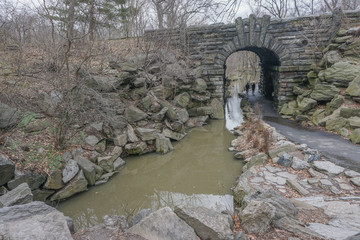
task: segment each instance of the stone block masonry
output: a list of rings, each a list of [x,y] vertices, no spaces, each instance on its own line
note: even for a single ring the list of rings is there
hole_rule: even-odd
[[[344,12],[337,10],[330,14],[283,19],[270,19],[269,15],[258,18],[252,15],[245,19],[237,18],[234,24],[218,24],[178,29],[166,29],[146,31],[145,35],[149,40],[158,41],[167,41],[179,49],[191,59],[195,59],[199,64],[194,64],[194,68],[200,68],[202,78],[206,81],[212,98],[224,99],[225,64],[228,57],[235,52],[245,50],[254,52],[260,57],[262,72],[260,84],[260,90],[266,97],[270,98],[279,106],[294,99],[293,88],[304,84],[308,80],[306,75],[310,70],[311,64],[319,62],[322,56],[322,51],[330,42],[342,26],[355,26],[360,25],[360,12]]]

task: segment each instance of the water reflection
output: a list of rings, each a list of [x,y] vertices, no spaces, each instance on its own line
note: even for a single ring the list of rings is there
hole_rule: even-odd
[[[241,99],[238,95],[242,90],[244,88],[240,85],[243,84],[239,81],[236,81],[231,83],[230,88],[231,97],[227,99],[226,107],[225,108],[226,124],[226,128],[231,131],[232,130],[236,127],[241,125],[244,122],[243,117],[243,113],[240,107]]]

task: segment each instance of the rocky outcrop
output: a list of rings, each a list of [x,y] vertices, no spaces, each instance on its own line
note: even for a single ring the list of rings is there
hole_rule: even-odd
[[[62,189],[54,194],[50,199],[52,201],[62,200],[74,195],[74,194],[85,191],[87,190],[87,186],[88,184],[87,180],[86,180],[82,170],[81,170],[73,180],[71,180],[71,182]]]
[[[288,141],[278,133],[273,132],[273,137],[277,140],[270,149],[269,154],[272,161],[265,161],[266,154],[263,161],[255,161],[261,154],[245,159],[245,161],[257,163],[239,177],[233,189],[234,200],[239,207],[237,214],[239,215],[241,228],[248,234],[259,236],[271,232],[276,235],[274,228],[289,232],[300,239],[321,239],[325,238],[344,239],[355,234],[360,228],[358,224],[360,217],[358,213],[349,215],[351,211],[353,214],[360,205],[352,201],[360,184],[360,173],[350,171],[331,162],[313,149],[308,148],[305,144],[297,145]],[[310,209],[307,214],[311,215],[321,213],[330,220],[323,223],[313,222],[303,224],[303,218],[298,216],[307,212],[303,209]],[[317,201],[319,195],[328,196],[337,195],[327,203]],[[304,205],[298,201],[309,203],[313,206]],[[296,197],[296,201],[289,196]]]
[[[309,122],[310,119],[314,125],[324,127],[328,130],[336,133],[350,140],[354,143],[359,143],[354,134],[351,139],[351,131],[360,128],[360,122],[358,122],[352,117],[358,117],[357,105],[360,100],[360,80],[359,76],[360,70],[359,55],[354,53],[359,49],[359,41],[354,35],[354,29],[340,29],[337,35],[327,47],[323,51],[324,55],[320,62],[312,65],[312,70],[307,75],[309,83],[307,86],[294,86],[293,92],[297,97],[297,101],[290,101],[282,105],[280,112],[286,118],[293,118],[301,122]],[[343,113],[339,114],[339,108]]]
[[[7,207],[15,205],[19,205],[29,203],[33,201],[33,195],[27,183],[22,183],[14,189],[8,192],[2,196],[0,196],[0,207]]]
[[[73,239],[69,230],[66,219],[62,213],[42,202],[33,202],[27,204],[8,207],[0,208],[0,237],[4,239],[39,239],[43,240],[48,239],[58,239],[69,240]]]
[[[156,152],[165,154],[173,150],[173,147],[171,143],[170,139],[161,134],[158,134],[156,137]]]
[[[5,129],[14,126],[18,121],[20,117],[20,113],[16,109],[12,108],[6,104],[0,103],[0,129]]]
[[[33,190],[37,189],[46,181],[46,177],[41,175],[36,172],[33,172],[29,171],[25,172],[15,171],[15,177],[14,179],[9,181],[7,185],[10,190],[14,189],[18,186],[23,183],[27,183],[31,190]]]
[[[15,167],[14,163],[12,163],[6,155],[2,154],[0,154],[0,186],[4,185],[5,184],[14,177],[15,173]]]
[[[175,214],[170,208],[166,207],[159,210],[142,219],[139,223],[128,229],[128,232],[139,235],[147,239],[190,239],[188,240],[194,239],[198,240],[199,238],[195,233],[194,229],[193,229]]]
[[[195,207],[191,208],[187,207],[177,207],[174,212],[190,226],[194,229],[197,235],[202,239],[209,239],[220,240],[233,239],[233,235],[231,230],[229,221],[229,217],[225,215],[204,207]]]

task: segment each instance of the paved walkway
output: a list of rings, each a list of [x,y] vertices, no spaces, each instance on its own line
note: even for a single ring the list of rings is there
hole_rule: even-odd
[[[357,171],[360,171],[360,146],[353,144],[348,140],[346,140],[335,134],[324,132],[320,130],[308,129],[301,126],[295,122],[287,119],[282,119],[278,113],[274,109],[271,101],[265,99],[265,98],[258,94],[253,95],[249,94],[249,100],[252,104],[259,103],[263,113],[263,118],[267,123],[276,128],[276,130],[292,141],[300,144],[305,143],[311,148],[319,150],[322,154],[338,165]]]

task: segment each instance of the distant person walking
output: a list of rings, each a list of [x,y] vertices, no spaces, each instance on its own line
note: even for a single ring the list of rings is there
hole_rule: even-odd
[[[252,94],[254,95],[255,90],[256,86],[256,85],[253,81],[252,86]]]
[[[246,94],[248,94],[250,87],[249,83],[247,83],[245,87],[246,91]]]

